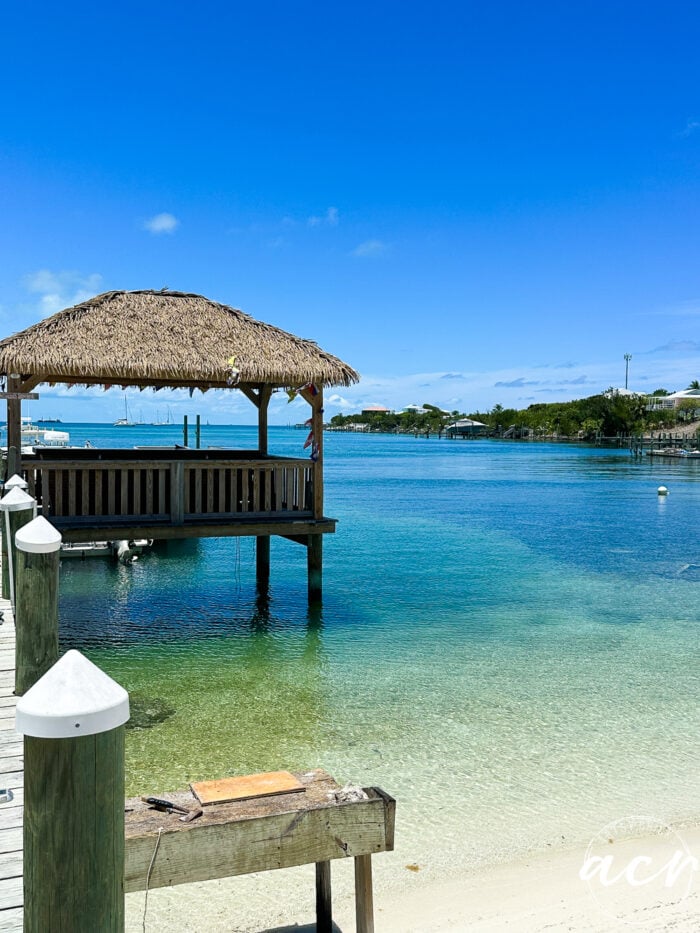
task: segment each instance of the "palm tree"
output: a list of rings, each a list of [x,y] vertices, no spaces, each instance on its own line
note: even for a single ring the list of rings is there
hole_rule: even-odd
[[[697,379],[691,381],[688,387],[688,389],[693,390],[700,390],[700,383]]]

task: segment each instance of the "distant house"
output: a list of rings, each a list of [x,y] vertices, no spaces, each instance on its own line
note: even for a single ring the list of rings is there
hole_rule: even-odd
[[[449,437],[472,437],[482,435],[488,431],[488,426],[473,419],[466,418],[455,421],[444,429]]]
[[[666,410],[673,410],[683,408],[685,403],[692,401],[700,402],[700,389],[686,389],[664,396],[647,396],[647,410],[651,411]]]
[[[360,414],[364,415],[389,414],[393,414],[392,410],[384,406],[378,405],[371,405],[362,409]]]

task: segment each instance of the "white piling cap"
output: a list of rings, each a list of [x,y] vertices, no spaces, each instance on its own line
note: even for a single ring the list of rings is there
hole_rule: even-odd
[[[22,734],[43,738],[71,738],[105,732],[124,724],[129,718],[129,697],[125,689],[118,684],[77,650],[69,650],[16,702],[16,731]]]
[[[17,487],[15,487],[5,494],[0,501],[0,509],[7,512],[27,510],[34,507],[35,501],[28,493]]]
[[[43,516],[39,516],[28,523],[18,530],[15,535],[15,544],[20,551],[31,553],[51,553],[60,549],[62,537],[59,531]]]
[[[7,492],[13,488],[19,488],[25,491],[28,489],[28,484],[19,474],[15,474],[7,480],[4,485],[4,491]]]
[[[657,492],[659,496],[663,496],[668,495],[668,490],[666,486],[661,485],[660,487],[659,485]]]

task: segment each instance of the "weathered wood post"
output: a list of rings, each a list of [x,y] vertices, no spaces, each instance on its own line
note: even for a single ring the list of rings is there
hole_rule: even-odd
[[[310,605],[319,604],[322,600],[322,572],[323,534],[309,534],[307,548],[308,601]]]
[[[67,652],[16,704],[16,729],[24,735],[25,775],[24,804],[24,933],[45,933],[50,930],[65,933],[124,933],[124,723],[130,718],[128,693],[76,650]]]
[[[29,690],[38,679],[43,676],[58,659],[58,602],[59,556],[62,536],[47,519],[39,516],[20,528],[15,534],[16,586],[15,624],[16,628],[16,679],[15,694],[20,696]]]
[[[196,449],[201,449],[201,417],[198,413],[196,416],[195,431],[195,445]]]
[[[188,446],[188,417],[186,414],[183,419],[183,445],[186,449]]]
[[[5,531],[5,521],[0,519],[0,532],[2,544],[1,557],[2,572],[1,585],[1,594],[3,598],[10,599],[9,567],[7,539]],[[26,492],[28,489],[28,485],[24,479],[18,474],[14,474],[5,482],[3,490],[3,495],[15,488],[19,488]]]
[[[21,527],[33,519],[36,513],[36,501],[20,488],[16,487],[5,494],[0,501],[0,510],[3,514],[5,529],[5,533],[8,545],[8,561],[10,598],[14,612],[15,607],[16,565],[15,534]]]

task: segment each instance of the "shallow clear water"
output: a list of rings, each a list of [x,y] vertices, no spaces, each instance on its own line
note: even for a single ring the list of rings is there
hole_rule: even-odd
[[[305,549],[288,541],[273,539],[270,600],[256,600],[252,539],[163,543],[130,568],[99,561],[61,564],[61,647],[79,647],[129,690],[163,703],[173,714],[151,728],[127,732],[128,792],[157,793],[195,779],[261,770],[326,768],[340,779],[379,784],[398,798],[397,840],[404,859],[446,871],[532,849],[583,842],[609,821],[636,814],[676,821],[700,816],[698,780],[700,565],[697,531],[700,467],[696,462],[634,460],[624,451],[538,444],[329,434],[326,440],[326,513],[340,519],[337,533],[324,541],[324,607],[319,617],[307,616]],[[121,445],[179,439],[176,429],[69,425],[73,442]],[[255,446],[253,428],[203,428],[203,445]],[[305,434],[292,429],[272,428],[270,452],[299,455]],[[662,482],[671,492],[665,500],[655,493]]]

